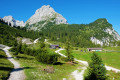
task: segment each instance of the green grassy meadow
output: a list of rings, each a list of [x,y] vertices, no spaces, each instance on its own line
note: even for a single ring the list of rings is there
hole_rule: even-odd
[[[36,60],[33,56],[29,56],[24,54],[20,54],[16,57],[19,57],[17,60],[20,62],[21,66],[25,68],[24,71],[27,77],[26,76],[26,80],[57,80],[55,79],[59,80],[63,80],[61,79],[66,78],[70,80],[74,80],[73,76],[70,74],[79,67],[83,65],[77,64],[73,65],[69,64],[67,64],[64,62],[59,63],[61,64],[55,65],[44,64],[37,61]],[[44,71],[45,67],[46,68],[48,67],[53,67],[54,69],[54,73],[49,73]]]
[[[13,65],[8,59],[7,61],[6,53],[5,55],[4,51],[0,50],[0,80],[7,80],[8,77],[10,73],[14,66]]]
[[[102,59],[104,63],[105,64],[109,66],[110,66],[120,69],[120,52],[118,51],[119,49],[119,47],[112,48],[108,47],[109,48],[106,48],[107,51],[99,52],[95,52],[97,53],[98,53],[98,54]],[[72,55],[76,58],[80,60],[90,61],[91,60],[91,56],[93,52],[82,52],[79,50],[73,50],[72,53]],[[67,52],[64,50],[62,51],[60,52],[64,54]],[[108,50],[112,50],[113,51],[109,51]]]

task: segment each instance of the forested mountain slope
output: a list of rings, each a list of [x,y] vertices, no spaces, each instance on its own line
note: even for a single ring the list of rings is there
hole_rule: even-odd
[[[19,29],[11,27],[6,24],[2,22],[2,24],[0,21],[0,44],[3,44],[11,46],[16,45],[16,41],[17,43],[16,38],[19,37],[24,37],[28,38],[35,39],[39,37],[39,33],[37,32],[31,31],[27,31],[25,28]]]
[[[118,34],[113,28],[111,24],[109,23],[108,22],[106,19],[102,18],[100,19],[99,19],[89,24],[62,24],[58,25],[46,26],[46,30],[44,27],[44,30],[43,28],[41,32],[50,39],[54,41],[57,41],[65,43],[68,39],[70,41],[72,45],[78,47],[76,46],[83,47],[99,47],[101,45],[102,46],[106,45],[107,46],[117,45],[116,42],[117,41],[119,41],[120,40],[120,36]],[[98,43],[99,45],[97,45]]]

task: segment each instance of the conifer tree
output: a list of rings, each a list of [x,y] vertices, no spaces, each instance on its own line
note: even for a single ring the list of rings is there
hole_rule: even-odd
[[[96,54],[98,53],[93,53],[92,57],[91,55],[91,60],[92,60],[89,64],[88,69],[88,73],[86,78],[85,76],[85,80],[106,80],[107,79],[106,75],[106,71],[107,72],[105,67],[103,63],[101,58]]]
[[[72,49],[70,45],[70,42],[67,41],[66,46],[66,53],[68,61],[74,61],[74,58],[72,54],[70,53],[72,53],[71,49]]]

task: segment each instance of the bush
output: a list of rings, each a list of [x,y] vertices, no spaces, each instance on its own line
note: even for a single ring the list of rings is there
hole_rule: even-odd
[[[8,51],[14,52],[18,49],[14,47],[13,47]]]
[[[53,64],[57,62],[58,58],[59,56],[60,58],[60,55],[53,53],[52,54],[48,53],[42,53],[44,52],[40,53],[37,53],[36,59],[40,62],[48,64]]]

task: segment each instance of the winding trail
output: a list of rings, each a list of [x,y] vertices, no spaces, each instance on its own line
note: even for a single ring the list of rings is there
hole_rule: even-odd
[[[19,63],[13,59],[13,58],[10,54],[8,50],[11,48],[7,46],[6,45],[4,49],[3,47],[3,49],[7,56],[9,61],[13,63],[14,64],[14,68],[10,74],[9,78],[7,79],[10,80],[24,80],[25,79],[25,75],[23,69],[25,68],[21,68]]]
[[[87,61],[78,60],[75,58],[74,60],[78,62],[83,64],[85,66],[81,68],[83,70],[80,72],[77,71],[79,70],[75,70],[74,72],[72,72],[73,77],[74,75],[75,80],[83,80],[84,79],[83,76],[85,70],[87,69],[88,63]],[[120,70],[112,67],[108,66],[105,65],[105,66],[107,70],[111,70],[117,73],[118,72],[120,72]],[[66,50],[64,49],[61,48],[61,49],[54,51],[64,57],[68,57],[63,54],[59,52],[62,50]]]
[[[39,39],[38,37],[37,39],[35,39],[33,43],[37,43]]]

